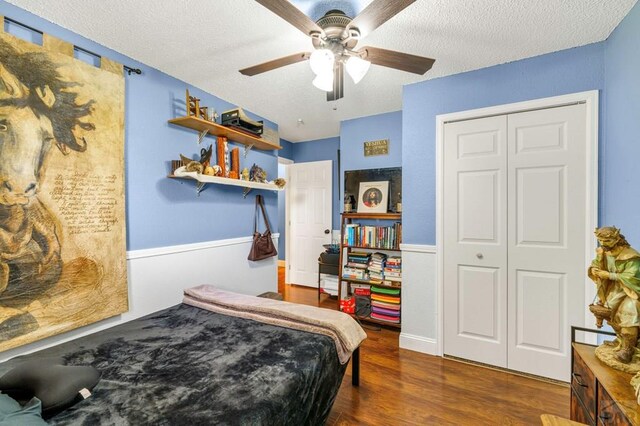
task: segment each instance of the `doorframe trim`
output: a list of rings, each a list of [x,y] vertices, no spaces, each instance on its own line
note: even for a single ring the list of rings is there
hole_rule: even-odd
[[[289,207],[289,201],[290,197],[287,196],[287,191],[283,191],[282,193],[285,197],[285,259],[282,266],[285,268],[285,283],[289,283],[289,259],[290,248],[289,225],[289,214],[290,216]],[[278,164],[281,164],[285,166],[285,178],[286,182],[290,182],[289,175],[289,168],[288,166],[295,163],[294,160],[283,157],[278,157]],[[279,263],[280,266],[280,260]]]
[[[593,90],[570,94],[470,110],[438,115],[436,117],[436,276],[436,295],[437,303],[436,326],[436,335],[437,355],[443,356],[444,352],[444,317],[443,313],[444,305],[443,283],[444,256],[443,249],[444,181],[443,176],[444,166],[443,162],[444,132],[444,125],[449,122],[467,120],[491,116],[516,113],[541,109],[546,109],[580,103],[586,104],[586,127],[587,149],[586,156],[587,166],[586,199],[585,208],[588,213],[586,220],[585,271],[589,265],[596,249],[596,241],[592,233],[598,224],[598,160],[599,116],[599,90]],[[592,317],[587,308],[595,296],[595,286],[588,285],[588,278],[585,273],[584,325]]]

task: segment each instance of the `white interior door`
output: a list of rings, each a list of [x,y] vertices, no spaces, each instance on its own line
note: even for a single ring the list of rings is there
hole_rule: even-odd
[[[444,353],[450,355],[503,367],[507,367],[507,199],[507,122],[505,116],[500,116],[446,124],[444,132],[444,217],[443,221],[444,277]]]
[[[586,157],[586,105],[568,106],[508,115],[509,150],[508,167],[509,184],[508,233],[508,301],[509,311],[508,368],[569,382],[570,368],[570,325],[582,325],[584,312],[585,238],[586,216],[584,208],[587,194]]]
[[[288,259],[289,283],[316,287],[318,278],[318,257],[324,250],[323,244],[331,244],[332,196],[332,161],[321,161],[317,162],[296,163],[289,166],[289,172],[290,180],[288,189],[290,216],[288,232],[290,236],[290,259]]]

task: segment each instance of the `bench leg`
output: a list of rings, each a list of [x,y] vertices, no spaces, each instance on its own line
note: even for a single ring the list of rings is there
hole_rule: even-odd
[[[358,347],[353,353],[351,358],[352,378],[352,385],[355,386],[359,386],[360,360],[360,347]]]

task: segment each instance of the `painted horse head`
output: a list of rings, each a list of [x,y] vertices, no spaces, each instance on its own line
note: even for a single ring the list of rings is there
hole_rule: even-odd
[[[95,130],[94,124],[79,121],[79,119],[90,114],[92,110],[93,100],[83,104],[77,104],[77,94],[69,89],[77,84],[62,81],[56,66],[45,53],[19,53],[7,43],[0,40],[0,206],[26,205],[37,193],[40,176],[50,148],[55,145],[65,155],[69,153],[69,149],[82,152],[86,150],[87,144],[84,138],[78,139],[73,132],[77,126],[85,130]]]

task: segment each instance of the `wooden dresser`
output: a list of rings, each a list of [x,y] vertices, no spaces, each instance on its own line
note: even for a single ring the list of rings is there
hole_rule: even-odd
[[[573,342],[571,392],[571,420],[591,425],[640,425],[640,406],[637,402],[633,389],[630,384],[631,374],[620,372],[605,365],[596,358],[593,346]]]

